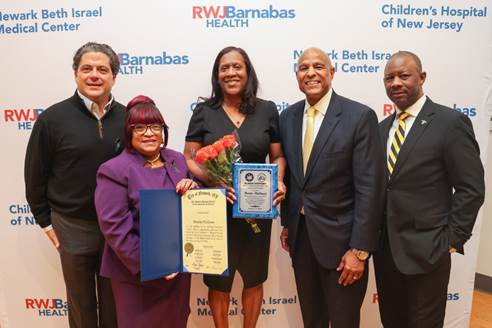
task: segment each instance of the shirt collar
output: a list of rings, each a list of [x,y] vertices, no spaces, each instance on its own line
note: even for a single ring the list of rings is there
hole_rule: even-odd
[[[324,116],[326,112],[330,102],[332,96],[333,90],[331,87],[328,92],[315,104],[311,106],[308,102],[306,98],[305,103],[304,113],[306,114],[308,109],[313,106],[316,110]]]
[[[83,101],[87,109],[92,113],[92,105],[94,102],[85,96],[77,89],[77,92],[79,96]],[[105,114],[108,110],[109,111],[111,105],[114,99],[113,95],[111,93],[110,98],[110,99],[104,108],[104,112]]]
[[[424,95],[423,95],[413,104],[406,109],[405,112],[409,113],[411,117],[417,117],[423,107],[424,104],[426,100],[426,96]],[[397,118],[403,111],[397,108],[396,112]]]

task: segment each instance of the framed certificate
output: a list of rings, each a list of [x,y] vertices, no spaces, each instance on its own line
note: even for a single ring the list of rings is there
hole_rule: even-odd
[[[273,195],[277,189],[278,179],[278,169],[277,164],[263,164],[241,163],[235,163],[233,170],[233,186],[236,192],[236,201],[233,206],[233,217],[241,218],[273,219],[278,216],[278,212],[277,207],[272,205],[273,201]]]
[[[182,197],[173,189],[152,189],[140,191],[140,247],[141,269],[141,281],[153,280],[175,272],[183,272],[228,275],[227,221],[227,217],[225,189],[221,188],[188,190]]]

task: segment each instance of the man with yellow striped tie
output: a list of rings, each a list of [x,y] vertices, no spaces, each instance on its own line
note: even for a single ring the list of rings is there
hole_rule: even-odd
[[[380,251],[374,253],[374,260],[381,318],[385,327],[411,328],[416,327],[443,327],[451,262],[450,254],[457,251],[463,255],[463,245],[469,239],[478,211],[484,200],[484,171],[479,155],[479,148],[474,136],[472,124],[468,117],[447,107],[434,103],[424,95],[423,88],[426,76],[419,58],[411,52],[401,51],[392,55],[385,67],[384,83],[388,97],[397,105],[396,113],[380,122],[380,135],[385,147],[387,163],[386,207]]]

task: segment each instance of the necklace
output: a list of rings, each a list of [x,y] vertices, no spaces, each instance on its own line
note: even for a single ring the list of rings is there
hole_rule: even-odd
[[[223,108],[227,115],[236,126],[237,127],[239,127],[244,120],[245,119],[245,115],[239,112],[234,113],[230,112],[226,105],[223,105]]]
[[[155,163],[159,161],[160,159],[160,154],[159,152],[155,158],[150,160],[146,160],[146,164],[150,165],[151,168],[153,168]]]

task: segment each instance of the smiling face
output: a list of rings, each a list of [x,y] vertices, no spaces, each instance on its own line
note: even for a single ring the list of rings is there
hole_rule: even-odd
[[[133,149],[141,154],[148,159],[152,159],[156,157],[160,150],[162,143],[163,145],[162,128],[162,124],[157,122],[152,124],[137,124],[133,126],[132,138],[131,142]],[[143,133],[142,132],[143,129],[145,129]]]
[[[304,93],[309,104],[314,105],[329,91],[334,74],[334,70],[327,56],[320,49],[310,48],[305,50],[299,59],[296,73],[299,89]]]
[[[396,104],[399,109],[403,111],[415,103],[419,98],[423,96],[423,87],[426,77],[426,73],[421,70],[413,58],[407,55],[397,55],[389,60],[385,68],[384,77],[384,84],[388,97]]]
[[[75,79],[77,87],[81,94],[88,98],[100,106],[105,104],[109,99],[111,91],[115,81],[110,65],[110,60],[108,56],[99,52],[86,52],[81,58],[80,63],[75,73]]]
[[[225,98],[231,97],[235,98],[240,97],[244,90],[248,79],[247,75],[246,64],[241,54],[236,51],[231,51],[220,57],[218,72],[218,80]]]

